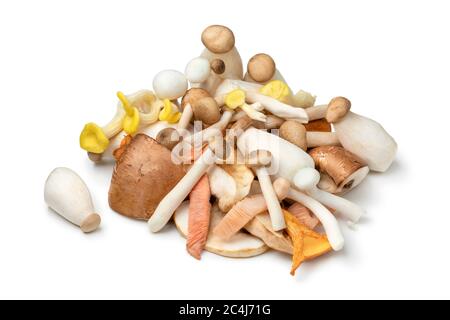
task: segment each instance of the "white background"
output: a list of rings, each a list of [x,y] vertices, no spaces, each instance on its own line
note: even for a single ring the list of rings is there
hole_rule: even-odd
[[[450,189],[448,127],[449,110],[450,48],[449,35],[450,25],[448,1],[196,1],[42,1],[2,1],[0,5],[0,89],[1,131],[0,182],[1,193],[0,222],[0,298],[272,298],[279,299],[346,298],[450,298],[449,209]],[[243,60],[258,52],[270,53],[292,87],[313,92],[322,104],[338,94],[350,97],[355,111],[380,121],[399,143],[398,158],[386,174],[373,174],[348,197],[366,208],[369,214],[356,233],[344,228],[347,244],[344,252],[332,254],[302,266],[296,277],[289,276],[290,257],[275,253],[244,260],[227,259],[206,252],[200,262],[185,253],[185,243],[173,226],[158,234],[150,234],[145,223],[125,218],[109,210],[107,198],[112,166],[93,166],[78,146],[78,135],[85,122],[106,122],[115,111],[117,89],[129,93],[145,88],[150,89],[155,72],[168,68],[183,70],[187,61],[200,53],[200,33],[208,24],[226,24],[234,30]],[[43,185],[47,175],[55,166],[67,166],[76,170],[90,186],[98,212],[102,214],[102,228],[87,236],[46,208],[43,199]]]

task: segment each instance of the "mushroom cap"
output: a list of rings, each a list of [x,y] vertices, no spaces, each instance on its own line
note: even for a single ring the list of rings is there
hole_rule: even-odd
[[[309,190],[315,187],[319,183],[320,179],[320,174],[317,170],[313,168],[308,167],[300,170],[295,174],[293,181],[296,187],[300,189],[301,190]]]
[[[188,87],[188,83],[186,78],[184,74],[178,71],[174,70],[163,70],[156,75],[153,80],[153,88],[158,98],[163,99],[167,99],[172,100],[177,99],[185,94]]]
[[[306,133],[307,131],[304,125],[296,121],[292,120],[287,120],[280,126],[279,131],[280,137],[284,139],[297,146],[305,151],[307,150],[307,144]]]
[[[210,74],[211,70],[210,63],[207,59],[200,57],[191,60],[187,65],[185,69],[185,75],[188,81],[192,83],[201,83],[207,80]]]
[[[203,97],[192,102],[191,106],[194,114],[194,118],[201,121],[205,124],[210,125],[215,123],[219,120],[221,115],[219,107],[215,99],[211,97]]]
[[[220,75],[224,73],[226,69],[226,67],[225,62],[221,59],[215,59],[211,61],[210,66],[211,70],[218,75]]]
[[[210,96],[209,92],[204,89],[200,88],[191,88],[186,92],[181,101],[181,106],[183,110],[184,108],[188,103],[192,105],[193,102],[199,99],[206,97],[210,97]]]
[[[233,32],[227,27],[220,25],[211,25],[204,30],[201,37],[201,40],[205,47],[210,51],[217,54],[221,54],[226,53],[232,50],[235,45],[235,38]]]
[[[326,120],[330,123],[334,123],[338,122],[349,112],[351,108],[351,101],[344,97],[335,97],[329,102],[326,114]]]
[[[259,150],[255,150],[250,153],[246,158],[246,165],[250,167],[255,167],[268,166],[271,164],[272,158],[272,154],[270,151],[261,149]]]
[[[250,76],[254,80],[258,82],[266,82],[272,79],[276,71],[276,65],[272,57],[264,53],[260,53],[253,56],[249,61],[247,67],[247,71]]]
[[[178,132],[175,128],[167,127],[169,128],[165,128],[158,133],[155,140],[160,144],[171,150],[180,142],[180,138],[181,138]]]

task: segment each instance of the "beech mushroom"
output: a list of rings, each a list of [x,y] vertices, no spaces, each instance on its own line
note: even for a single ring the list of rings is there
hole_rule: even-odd
[[[193,101],[191,105],[194,117],[197,120],[202,121],[203,124],[210,125],[215,123],[220,120],[221,115],[219,107],[215,99],[211,97],[204,97]]]
[[[181,138],[177,130],[173,128],[165,128],[158,133],[155,140],[159,143],[164,146],[168,149],[171,150],[180,142]]]
[[[86,185],[79,175],[69,168],[60,167],[53,170],[48,177],[45,184],[44,193],[44,198],[47,205],[60,215],[72,223],[80,227],[83,232],[88,233],[97,229],[100,224],[101,220],[100,216],[94,211],[91,195]]]
[[[199,57],[191,60],[187,65],[185,71],[185,75],[187,79],[191,84],[191,87],[195,88],[200,86],[204,82],[207,80],[210,75],[211,71],[210,62],[204,58]]]
[[[177,207],[178,207],[189,194],[193,187],[206,172],[210,166],[214,164],[215,160],[215,156],[211,144],[198,159],[194,163],[187,173],[159,203],[154,213],[148,221],[149,228],[153,232],[158,232],[165,226],[172,216]]]
[[[310,156],[314,159],[316,167],[319,171],[326,174],[332,178],[337,187],[336,193],[340,193],[347,192],[354,188],[362,182],[369,172],[369,168],[363,165],[355,155],[341,147],[333,146],[323,146],[321,147],[315,148],[309,151]]]
[[[270,151],[264,150],[255,150],[248,155],[248,160],[247,164],[252,167],[255,171],[259,181],[261,188],[263,194],[266,201],[268,210],[271,218],[272,224],[274,231],[279,231],[285,228],[286,226],[280,204],[271,181],[267,168],[271,164],[272,158]]]
[[[334,209],[344,217],[348,219],[352,223],[357,223],[364,213],[364,210],[355,204],[345,199],[316,188],[320,180],[320,173],[313,168],[304,168],[296,173],[293,180],[295,185],[299,190],[304,191],[317,200],[327,206]]]
[[[219,25],[211,25],[204,30],[201,37],[202,42],[206,48],[200,56],[209,60],[210,62],[219,59],[223,61],[225,66],[225,70],[221,77],[225,79],[242,79],[243,75],[243,69],[242,60],[235,46],[235,38],[233,32],[227,27]]]
[[[288,120],[281,125],[279,133],[280,133],[280,137],[294,144],[302,149],[306,151],[309,148],[320,146],[336,145],[340,144],[336,134],[331,132],[307,132],[305,127],[300,123],[296,121]]]
[[[253,56],[249,61],[247,65],[247,73],[244,79],[246,81],[252,81],[260,83],[264,83],[270,81],[274,76],[276,71],[276,67],[275,62],[272,57],[264,53],[260,53]]]
[[[183,130],[187,128],[193,116],[192,103],[202,98],[210,97],[210,94],[206,90],[199,88],[190,88],[184,95],[181,101],[182,115],[179,121],[178,126],[178,130]]]
[[[153,80],[153,88],[158,98],[162,99],[176,100],[184,95],[188,88],[188,82],[184,74],[178,71],[174,70],[163,70],[156,75]]]
[[[259,239],[242,231],[236,234],[228,240],[226,241],[216,236],[212,232],[213,228],[218,225],[223,217],[223,214],[217,206],[213,206],[211,212],[210,231],[206,242],[205,249],[207,251],[222,256],[234,258],[244,258],[256,256],[264,253],[269,249],[265,243]],[[174,219],[177,230],[181,233],[182,236],[187,237],[188,229],[189,201],[184,201],[177,210],[174,215]]]
[[[321,105],[308,108],[306,110],[310,120],[314,120],[325,119],[330,123],[336,123],[345,117],[350,110],[351,106],[351,102],[347,98],[343,97],[335,97],[326,105]]]

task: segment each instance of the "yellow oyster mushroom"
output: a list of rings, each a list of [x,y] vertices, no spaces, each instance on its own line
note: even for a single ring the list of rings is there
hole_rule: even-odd
[[[96,153],[100,153],[104,152],[107,148],[109,144],[109,139],[105,133],[103,129],[94,123],[89,123],[85,125],[85,126],[80,136],[80,144],[81,148],[89,152]]]
[[[267,116],[261,112],[264,109],[260,103],[255,103],[249,106],[246,102],[246,94],[244,90],[240,89],[235,89],[227,94],[224,101],[226,106],[231,109],[241,108],[251,119],[258,121],[264,122],[267,120]]]
[[[181,114],[177,109],[173,107],[172,102],[168,99],[164,99],[163,102],[164,106],[162,110],[160,111],[159,116],[159,120],[162,121],[166,121],[169,123],[177,123],[181,117]]]
[[[261,94],[271,97],[281,102],[289,102],[289,99],[291,95],[291,91],[286,83],[280,80],[273,80],[268,83],[261,88],[260,91]]]
[[[121,102],[126,114],[123,120],[123,130],[128,134],[132,135],[136,133],[139,127],[140,121],[140,116],[139,111],[136,107],[132,107],[128,99],[122,92],[117,92],[117,96]]]

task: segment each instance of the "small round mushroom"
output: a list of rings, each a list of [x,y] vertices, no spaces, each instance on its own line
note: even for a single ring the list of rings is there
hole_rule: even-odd
[[[191,104],[194,116],[195,119],[203,122],[204,124],[209,125],[213,124],[219,121],[221,115],[219,107],[215,99],[211,97],[203,97],[192,102]]]
[[[249,61],[247,67],[247,71],[251,78],[257,82],[263,83],[268,81],[272,79],[276,71],[276,65],[272,57],[264,53],[260,53],[253,56]]]
[[[211,61],[210,66],[211,69],[215,74],[220,75],[224,73],[226,68],[224,61],[221,59],[215,59]]]
[[[306,137],[306,130],[305,126],[300,123],[296,121],[290,120],[286,120],[280,127],[279,131],[281,138],[285,139],[293,144],[306,151],[308,147]]]
[[[328,105],[326,113],[326,120],[330,123],[335,123],[340,121],[349,112],[351,107],[351,103],[347,98],[343,97],[336,97],[332,99]]]
[[[217,54],[221,54],[226,53],[233,49],[235,44],[235,38],[233,33],[228,27],[220,25],[211,25],[204,30],[201,37],[202,42],[206,48],[212,52]]]
[[[158,133],[156,137],[156,141],[167,148],[167,149],[171,150],[180,142],[181,138],[181,137],[177,130],[169,127],[162,130]]]
[[[153,82],[153,88],[158,98],[163,99],[175,100],[183,96],[188,88],[188,82],[184,74],[178,71],[174,70],[165,70],[160,72],[154,77]]]
[[[188,81],[192,83],[193,84],[198,84],[202,83],[207,80],[210,75],[211,69],[209,61],[207,59],[200,57],[191,60],[187,65],[185,71],[185,75]]]
[[[201,88],[191,88],[186,92],[181,101],[181,107],[184,111],[184,109],[187,104],[191,104],[191,106],[194,101],[201,99],[201,98],[210,97],[210,94],[205,90]]]

